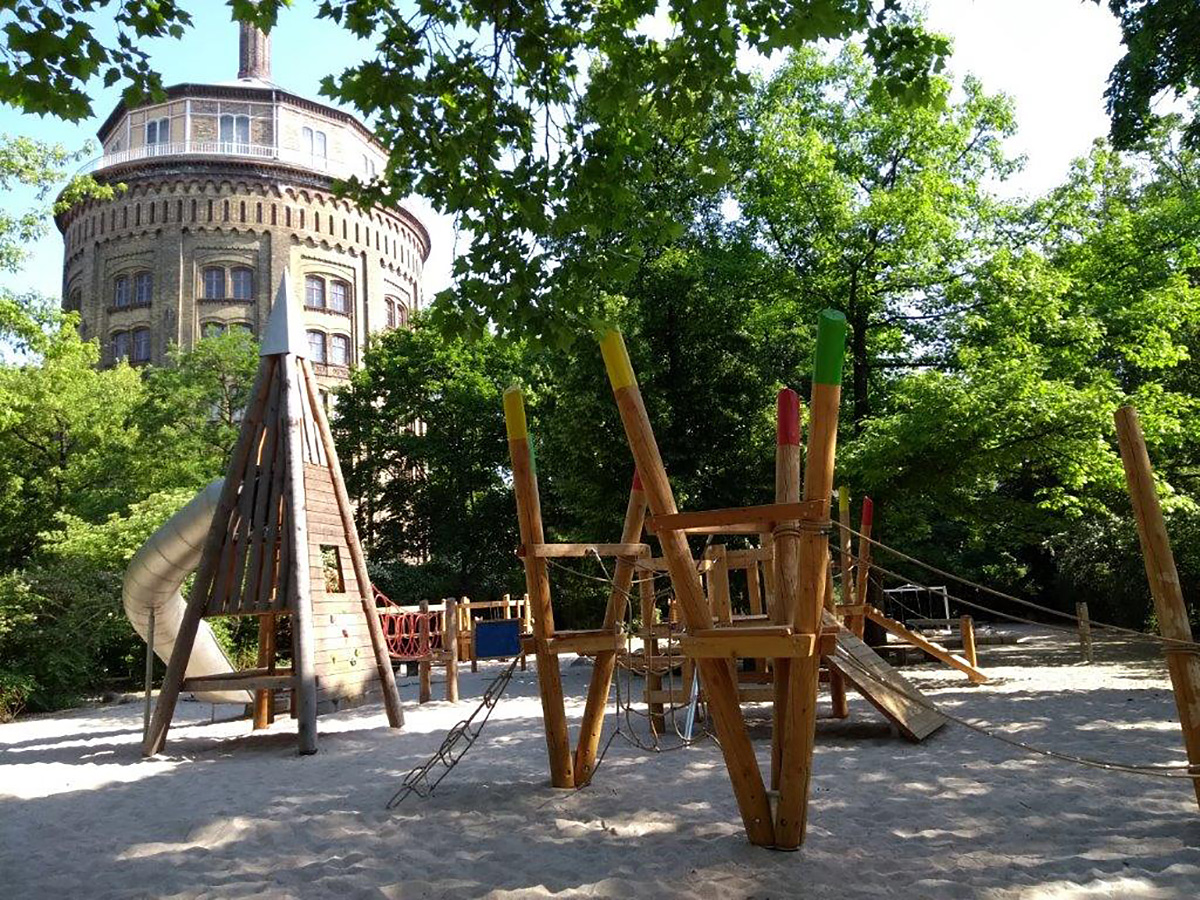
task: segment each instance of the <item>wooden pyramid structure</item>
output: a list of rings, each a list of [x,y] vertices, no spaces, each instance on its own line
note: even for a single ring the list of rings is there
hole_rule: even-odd
[[[272,692],[291,691],[293,714],[298,720],[300,754],[317,752],[316,715],[356,703],[369,694],[381,690],[391,728],[402,728],[403,714],[367,571],[326,415],[306,356],[308,344],[286,270],[263,336],[260,367],[227,472],[153,716],[143,742],[144,756],[162,751],[179,694],[189,690],[256,692],[256,727],[273,712]],[[258,668],[199,678],[184,678],[201,619],[218,616],[257,616],[261,622]],[[274,636],[279,618],[289,618],[291,667],[277,665]]]

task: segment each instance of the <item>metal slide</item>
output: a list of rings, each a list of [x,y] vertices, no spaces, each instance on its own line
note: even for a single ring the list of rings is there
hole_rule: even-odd
[[[150,610],[154,610],[154,651],[165,662],[169,661],[183,617],[186,601],[180,591],[181,585],[197,566],[219,499],[224,479],[216,479],[158,529],[136,553],[126,569],[123,585],[123,601],[126,614],[137,633],[145,640],[149,629]],[[186,678],[222,674],[234,671],[234,667],[218,643],[208,623],[201,621],[186,671]],[[194,694],[198,700],[215,703],[249,703],[252,699],[248,691],[224,691]]]

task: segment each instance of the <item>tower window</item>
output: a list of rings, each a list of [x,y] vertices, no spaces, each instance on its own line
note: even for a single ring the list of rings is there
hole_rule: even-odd
[[[151,331],[147,328],[140,328],[132,332],[132,362],[137,363],[144,363],[149,362],[151,354]]]
[[[310,275],[305,278],[305,305],[310,308],[323,309],[326,307],[325,289],[325,280],[317,276]]]
[[[205,299],[223,299],[225,295],[225,273],[222,267],[208,267],[203,270],[203,295]]]
[[[326,363],[326,336],[324,332],[313,330],[307,331],[310,358],[313,362],[322,363]]]
[[[152,274],[149,272],[139,272],[134,277],[134,300],[137,305],[148,305],[151,303],[153,283]]]
[[[231,273],[232,295],[235,300],[247,301],[253,299],[253,272],[250,268],[240,267],[233,269]]]
[[[128,332],[121,331],[112,334],[112,357],[114,363],[128,357],[130,349],[130,336]]]
[[[114,281],[114,307],[127,307],[130,303],[130,282],[128,276],[120,275]]]
[[[229,145],[237,144],[239,150],[244,150],[250,142],[250,118],[245,115],[221,115],[219,122],[219,137],[222,144],[227,146],[223,149],[232,149]]]
[[[349,286],[345,281],[335,280],[330,283],[330,301],[329,308],[334,311],[344,313],[349,313],[350,309],[350,301],[349,303],[350,290]]]
[[[158,147],[170,143],[170,119],[164,117],[148,121],[145,127],[145,143],[152,146],[151,152],[161,152]]]
[[[344,366],[349,366],[350,362],[350,341],[348,336],[340,334],[331,335],[331,355],[330,362],[335,365]]]

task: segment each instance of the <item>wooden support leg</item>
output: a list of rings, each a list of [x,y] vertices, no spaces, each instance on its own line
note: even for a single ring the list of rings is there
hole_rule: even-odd
[[[418,663],[419,683],[419,693],[418,702],[422,704],[430,702],[432,698],[431,656],[432,652],[430,645],[429,605],[427,600],[421,600],[419,606],[419,646],[423,655]],[[445,642],[446,631],[443,627],[443,646]]]
[[[1161,635],[1166,641],[1164,647],[1189,763],[1200,768],[1200,658],[1191,646],[1193,637],[1178,574],[1161,510],[1146,446],[1135,409],[1127,405],[1117,410],[1115,416],[1121,455],[1136,520],[1149,583]],[[1200,804],[1200,775],[1192,782]]]
[[[524,594],[521,603],[522,633],[527,634],[532,633],[532,624],[530,616],[529,594]],[[522,649],[520,665],[522,672],[527,670],[527,653]]]
[[[860,524],[860,537],[858,541],[858,560],[856,568],[856,588],[853,602],[861,608],[867,601],[871,553],[871,545],[869,541],[873,525],[873,500],[867,495],[863,500]],[[865,632],[865,617],[860,614],[851,617],[852,629],[861,640]]]
[[[978,668],[978,659],[972,615],[962,615],[960,619],[960,632],[963,648],[963,654],[972,667]]]
[[[723,660],[706,659],[698,661],[700,677],[745,828],[751,843],[769,846],[775,841],[768,799],[755,754],[743,721],[737,695],[737,689]],[[669,515],[677,512],[675,501],[620,332],[608,332],[600,342],[605,362],[626,434],[645,492],[648,505],[655,515]],[[711,626],[712,618],[707,609],[697,572],[684,534],[678,531],[667,531],[659,533],[659,541],[687,628],[694,630]]]
[[[1077,601],[1076,606],[1076,611],[1082,658],[1089,666],[1093,660],[1089,613],[1087,601]]]
[[[155,653],[154,646],[155,636],[156,614],[155,607],[149,608],[146,642],[146,652],[145,667],[143,739],[148,735],[150,726],[152,710],[152,691],[154,660]]]
[[[583,786],[590,782],[593,773],[617,655],[617,650],[599,652],[595,657],[574,762],[575,786]],[[603,629],[611,631],[620,626],[625,617],[635,564],[634,557],[619,557],[616,562],[612,585],[603,621]],[[621,542],[631,544],[640,541],[644,526],[646,501],[640,480],[635,471],[622,531]]]
[[[535,640],[539,690],[543,712],[552,783],[556,787],[572,789],[575,785],[572,758],[566,721],[561,675],[556,657],[550,652],[547,641],[555,634],[549,582],[545,560],[527,551],[523,558]],[[544,536],[537,481],[528,435],[523,397],[519,389],[511,388],[504,393],[504,406],[521,540],[526,549],[544,542]]]
[[[266,614],[259,617],[258,653],[257,664],[259,668],[273,670],[275,658],[275,614]],[[274,691],[269,689],[260,689],[255,692],[253,726],[255,730],[266,729],[274,719]]]
[[[827,666],[829,680],[832,716],[839,719],[846,719],[849,715],[849,711],[845,678],[839,670]],[[832,613],[836,610],[836,603],[832,573],[833,569],[832,555],[827,552],[826,575],[826,580],[823,603],[824,609]]]
[[[778,503],[798,502],[801,493],[800,472],[801,443],[800,400],[795,391],[783,388],[777,396],[777,436],[775,482],[775,498]],[[774,553],[774,601],[770,606],[771,621],[778,625],[790,624],[800,599],[799,572],[799,534],[797,521],[781,523],[773,539]],[[771,786],[773,790],[779,790],[783,761],[783,747],[786,737],[786,716],[790,707],[791,669],[796,660],[778,657],[772,663],[773,685],[773,725],[772,729]]]
[[[786,717],[779,801],[775,829],[776,845],[782,849],[796,849],[805,837],[814,743],[819,666],[819,657],[815,655],[793,662]],[[822,311],[818,324],[812,389],[809,446],[805,468],[804,499],[822,501],[828,506],[832,490],[846,324],[843,314],[832,310]],[[800,602],[794,613],[793,624],[798,633],[820,633],[829,554],[827,536],[806,530],[800,538]]]
[[[458,646],[459,642],[458,627],[459,617],[457,601],[452,597],[445,600],[445,616],[448,630],[446,670],[446,699],[450,702],[455,703],[459,701],[458,662]],[[467,598],[463,597],[463,603],[467,602]]]

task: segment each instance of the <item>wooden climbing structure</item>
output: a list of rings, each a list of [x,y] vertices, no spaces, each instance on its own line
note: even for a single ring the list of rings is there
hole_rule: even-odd
[[[194,690],[255,692],[257,726],[274,714],[273,692],[290,691],[302,755],[317,751],[317,714],[359,702],[371,693],[382,693],[390,727],[402,727],[403,715],[386,644],[326,414],[307,360],[307,343],[289,277],[285,271],[263,337],[259,370],[227,472],[143,748],[146,756],[162,751],[180,692]],[[200,678],[184,678],[187,664],[201,619],[222,616],[256,616],[260,623],[260,664],[254,669]],[[281,653],[292,660],[290,667],[278,666],[277,625],[288,617],[292,644]]]

